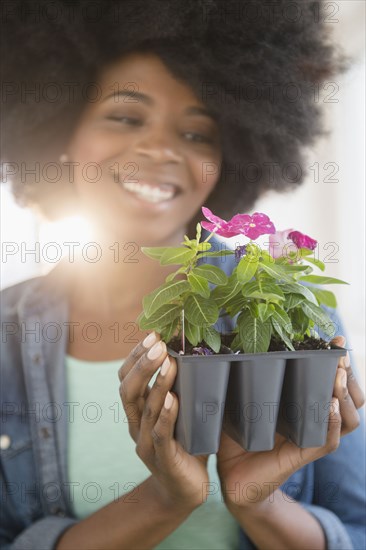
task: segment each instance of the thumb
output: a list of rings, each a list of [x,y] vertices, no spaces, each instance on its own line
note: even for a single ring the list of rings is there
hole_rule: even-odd
[[[333,338],[330,343],[336,345],[340,347],[345,347],[346,343],[346,339],[344,336],[340,335]]]

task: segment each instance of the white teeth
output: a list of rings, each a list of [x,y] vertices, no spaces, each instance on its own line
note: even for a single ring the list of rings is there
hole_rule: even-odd
[[[167,200],[171,199],[174,195],[175,191],[173,190],[169,191],[163,190],[157,187],[152,187],[147,184],[141,184],[134,182],[123,182],[123,187],[132,192],[138,195],[151,202],[158,202],[163,200]]]

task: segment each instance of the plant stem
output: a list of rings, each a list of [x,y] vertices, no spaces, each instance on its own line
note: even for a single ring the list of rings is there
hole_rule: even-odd
[[[208,242],[211,238],[216,232],[218,229],[219,228],[215,228],[213,232],[211,232],[209,236],[203,241],[201,242]]]
[[[185,336],[184,323],[185,317],[184,312],[184,308],[182,308],[181,320],[182,332],[181,336],[182,338],[182,350],[185,355]]]

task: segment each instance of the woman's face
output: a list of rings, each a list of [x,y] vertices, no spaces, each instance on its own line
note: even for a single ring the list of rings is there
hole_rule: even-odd
[[[87,105],[67,150],[69,160],[75,163],[75,184],[82,208],[105,234],[118,239],[145,244],[172,241],[181,236],[192,217],[205,202],[218,180],[218,167],[221,161],[221,151],[217,125],[203,105],[188,86],[174,78],[159,58],[152,54],[133,53],[104,71],[100,80],[101,97]]]

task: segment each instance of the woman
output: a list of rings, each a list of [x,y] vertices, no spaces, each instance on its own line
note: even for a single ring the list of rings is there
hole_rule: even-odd
[[[278,2],[276,11],[253,14],[250,2],[196,1],[182,3],[151,0],[147,2],[97,2],[76,2],[71,13],[68,2],[56,2],[51,17],[45,2],[35,2],[36,12],[28,13],[29,3],[13,2],[7,14],[7,82],[20,84],[7,94],[5,158],[18,201],[38,207],[50,217],[78,211],[94,223],[97,259],[83,255],[69,256],[47,276],[36,278],[5,290],[2,297],[3,343],[2,362],[4,431],[1,462],[4,511],[0,537],[4,548],[239,548],[360,548],[362,544],[362,445],[357,427],[364,396],[353,376],[348,357],[338,367],[326,446],[302,450],[278,436],[274,451],[248,454],[223,434],[217,457],[189,456],[172,438],[179,402],[171,391],[177,368],[157,333],[146,335],[135,324],[143,296],[163,282],[172,268],[158,266],[142,254],[139,247],[176,245],[193,230],[200,207],[205,203],[223,216],[247,209],[274,181],[262,170],[254,185],[247,168],[273,166],[277,189],[284,188],[282,165],[302,162],[302,149],[321,131],[311,89],[338,66],[321,24],[315,22],[316,2],[302,6],[298,21],[288,15],[289,2]],[[302,99],[293,103],[283,92],[284,84],[297,82]],[[41,175],[38,181],[14,161],[28,166],[38,161]],[[47,173],[55,165],[63,174],[55,183]],[[118,371],[124,417],[116,401]],[[34,84],[31,105],[21,86]],[[246,94],[253,82],[260,97],[254,100]],[[13,63],[14,49],[27,52]],[[59,94],[50,99],[50,81]]]

